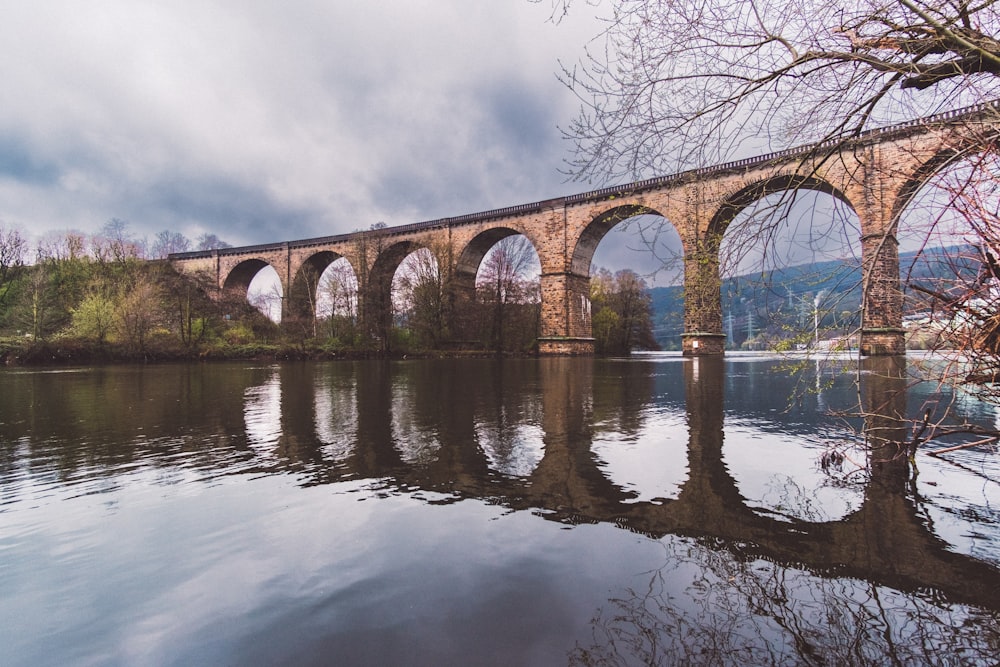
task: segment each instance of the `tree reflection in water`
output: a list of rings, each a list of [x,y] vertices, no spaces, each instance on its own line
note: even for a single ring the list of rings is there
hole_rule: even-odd
[[[829,522],[821,508],[800,504],[785,533],[773,516],[765,517],[747,507],[721,457],[724,432],[722,360],[698,360],[684,369],[691,475],[680,498],[707,509],[701,527],[690,524],[657,540],[664,550],[663,566],[641,577],[644,586],[627,588],[593,616],[590,643],[578,643],[568,656],[572,665],[879,665],[946,664],[995,665],[1000,651],[1000,618],[996,569],[984,563],[951,554],[919,516],[919,500],[909,476],[908,460],[897,445],[905,439],[906,365],[899,359],[867,360],[865,383],[861,388],[870,458],[862,506],[839,522]],[[810,494],[787,478],[782,483],[789,500],[807,498]],[[971,598],[988,604],[974,607],[954,600]],[[724,519],[743,514],[743,525]]]
[[[994,665],[1000,652],[1000,614],[958,604],[944,604],[933,591],[906,593],[860,579],[848,578],[831,579],[804,569],[790,567],[740,553],[738,546],[714,544],[711,540],[667,538],[660,540],[664,550],[664,567],[651,573],[644,588],[629,588],[598,612],[592,622],[592,642],[578,646],[569,654],[571,665],[966,665]]]
[[[321,453],[324,460],[336,463],[342,462],[350,455],[357,437],[357,411],[356,398],[357,390],[355,377],[351,376],[342,379],[327,369],[326,373],[318,373],[313,382],[314,393],[315,435],[321,446]]]

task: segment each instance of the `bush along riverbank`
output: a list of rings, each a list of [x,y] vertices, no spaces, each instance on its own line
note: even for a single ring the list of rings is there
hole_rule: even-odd
[[[329,360],[396,359],[462,357],[497,357],[497,353],[486,350],[427,350],[417,349],[379,350],[371,348],[335,346],[318,341],[308,341],[304,344],[250,342],[239,344],[207,344],[191,349],[174,346],[150,346],[141,351],[114,344],[97,346],[90,342],[77,339],[65,338],[46,341],[33,341],[26,339],[0,338],[0,366],[60,366],[112,364],[250,360],[259,361]],[[535,356],[534,350],[518,354],[504,353],[504,357],[520,357]]]

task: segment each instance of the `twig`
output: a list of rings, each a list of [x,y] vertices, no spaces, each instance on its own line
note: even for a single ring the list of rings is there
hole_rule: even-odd
[[[984,444],[987,444],[998,441],[996,435],[983,439],[946,448],[944,448],[926,452],[928,455],[937,457],[941,454],[969,448]]]

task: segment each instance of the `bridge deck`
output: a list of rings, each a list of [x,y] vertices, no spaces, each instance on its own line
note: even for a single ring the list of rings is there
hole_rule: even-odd
[[[706,167],[701,167],[620,185],[606,187],[577,194],[457,216],[401,225],[363,232],[359,231],[287,242],[287,247],[294,249],[326,245],[347,241],[361,233],[375,233],[388,236],[445,227],[458,224],[471,223],[540,212],[546,209],[604,200],[611,196],[631,195],[698,178],[806,157],[840,149],[847,145],[862,144],[873,139],[883,140],[899,136],[937,124],[950,123],[973,119],[986,113],[1000,111],[1000,100],[935,114],[885,127],[867,130],[846,141],[837,138]],[[242,254],[277,251],[286,248],[286,242],[223,248],[218,250],[219,254]],[[171,253],[168,259],[177,260],[211,257],[214,250]]]

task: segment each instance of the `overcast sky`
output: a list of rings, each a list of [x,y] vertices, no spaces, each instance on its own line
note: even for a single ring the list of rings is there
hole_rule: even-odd
[[[94,234],[112,217],[126,220],[134,234],[150,239],[161,230],[179,231],[192,240],[209,232],[236,246],[346,233],[380,222],[393,226],[548,199],[605,185],[568,182],[561,170],[572,146],[560,135],[578,110],[578,100],[556,79],[561,63],[575,63],[602,26],[581,2],[559,26],[550,21],[551,3],[525,0],[415,0],[363,3],[311,0],[278,3],[231,0],[44,0],[6,3],[0,25],[0,222],[36,238],[47,231],[72,229]],[[654,284],[674,283],[676,271],[653,273],[680,246],[675,232],[665,236],[671,248],[625,254],[628,248],[645,249],[652,236],[616,229],[600,246],[594,262],[611,269],[635,268]]]
[[[312,0],[279,3],[214,0],[146,2],[134,0],[7,2],[0,29],[0,221],[34,235],[51,229],[95,232],[111,218],[125,219],[136,234],[150,236],[166,228],[193,238],[208,231],[235,245],[297,239],[352,231],[379,222],[398,225],[513,205],[591,189],[587,184],[567,183],[559,170],[570,149],[557,128],[570,122],[578,104],[556,77],[560,61],[575,62],[600,25],[581,11],[559,26],[548,21],[550,4],[515,0],[447,0],[365,3]]]

